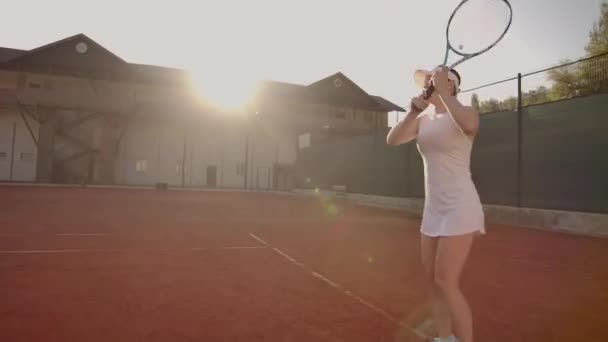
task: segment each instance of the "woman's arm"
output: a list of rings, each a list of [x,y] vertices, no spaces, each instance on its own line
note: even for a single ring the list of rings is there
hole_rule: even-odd
[[[438,94],[441,101],[454,120],[460,127],[467,136],[475,136],[479,127],[479,115],[476,109],[469,106],[462,105],[452,93],[448,84],[448,69],[445,66],[441,71],[435,74],[434,79],[435,90]]]
[[[410,109],[405,118],[398,122],[389,132],[387,136],[387,144],[391,146],[397,146],[415,139],[418,133],[420,113],[428,107],[428,103],[423,98],[421,95],[411,100]]]
[[[457,98],[448,94],[439,94],[440,98],[447,110],[451,115],[456,123],[460,126],[462,130],[466,135],[471,137],[476,135],[479,127],[479,116],[477,110],[469,106],[465,106],[460,103]]]

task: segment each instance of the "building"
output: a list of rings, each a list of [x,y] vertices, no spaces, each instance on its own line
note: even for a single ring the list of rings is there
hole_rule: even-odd
[[[0,48],[0,181],[25,182],[148,185],[166,183],[173,187],[290,189],[298,149],[322,141],[357,134],[365,134],[387,125],[388,112],[404,110],[380,97],[369,95],[340,72],[307,86],[268,81],[261,82],[251,102],[241,111],[223,111],[202,100],[195,92],[187,72],[177,69],[128,63],[82,33],[29,51]]]

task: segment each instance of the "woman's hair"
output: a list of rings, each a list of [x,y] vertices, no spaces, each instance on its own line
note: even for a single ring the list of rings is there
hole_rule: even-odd
[[[460,74],[455,70],[457,69],[450,69],[450,73],[451,72],[456,76],[458,80],[458,84],[456,85],[455,86],[453,94],[453,96],[456,96],[458,94],[461,82],[461,78]]]
[[[455,73],[453,74],[457,77],[458,81],[459,86],[462,83],[460,74],[458,73],[456,69],[450,69],[450,72]]]

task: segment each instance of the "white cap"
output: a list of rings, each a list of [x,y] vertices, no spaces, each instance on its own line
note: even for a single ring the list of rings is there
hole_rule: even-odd
[[[422,88],[425,88],[427,81],[432,75],[440,70],[440,67],[436,67],[435,69],[431,71],[420,69],[415,72],[414,78],[417,85]],[[458,76],[450,69],[450,72],[448,72],[448,79],[453,81],[456,85],[457,89],[460,85]]]

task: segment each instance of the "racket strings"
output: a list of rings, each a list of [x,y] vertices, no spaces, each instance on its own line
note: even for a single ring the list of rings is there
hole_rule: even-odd
[[[447,31],[447,38],[451,49],[457,53],[463,55],[473,54],[488,48],[497,43],[502,37],[508,28],[510,24],[512,16],[511,9],[507,2],[503,0],[469,0],[462,3],[454,13],[450,21]]]

